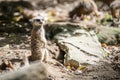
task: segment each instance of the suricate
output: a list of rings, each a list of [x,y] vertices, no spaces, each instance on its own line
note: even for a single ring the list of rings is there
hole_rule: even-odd
[[[45,22],[43,17],[39,16],[37,16],[33,18],[33,23],[32,21],[33,27],[31,35],[31,53],[32,55],[30,57],[31,60],[35,61],[36,60],[40,60],[40,62],[47,61],[48,55],[47,45],[47,41],[45,37],[45,33],[44,26]]]
[[[110,6],[111,13],[113,17],[119,17],[120,15],[118,9],[120,9],[120,0],[106,0],[108,1],[104,0],[94,0],[96,1],[100,1],[104,3],[105,5],[106,3],[109,8]]]
[[[82,15],[90,14],[90,13],[94,12],[97,17],[99,14],[97,6],[93,0],[78,0],[80,1],[78,6],[77,6],[69,13],[69,17],[72,18],[76,17],[76,16],[80,17]]]
[[[116,0],[114,1],[110,4],[110,8],[112,16],[115,17],[120,18],[120,0]]]

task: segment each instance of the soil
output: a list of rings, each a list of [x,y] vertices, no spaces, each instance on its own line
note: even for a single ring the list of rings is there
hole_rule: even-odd
[[[106,61],[102,61],[96,65],[86,65],[86,68],[82,69],[77,71],[78,70],[71,70],[71,69],[66,67],[61,63],[59,62],[55,59],[51,59],[51,63],[47,64],[47,63],[44,65],[49,66],[48,69],[48,71],[51,73],[49,74],[50,80],[81,80],[79,79],[84,80],[119,80],[120,78],[120,64],[116,58],[117,57],[119,56],[119,50],[120,46],[114,46],[112,50],[111,48],[111,56],[106,59]],[[11,38],[2,39],[5,37],[0,37],[1,39],[0,38],[0,43],[8,44],[6,46],[0,45],[2,46],[4,47],[0,47],[0,56],[1,54],[0,62],[1,60],[0,64],[2,65],[2,60],[6,58],[11,61],[13,65],[16,69],[20,69],[22,66],[23,57],[24,53],[25,53],[29,54],[30,52],[30,46],[29,42],[30,36],[26,37],[28,38],[24,37],[20,42],[19,37],[15,36],[14,38],[12,36],[12,40],[14,40],[15,37],[18,41],[19,39],[18,43],[22,42],[20,43],[23,45],[19,45],[14,43],[9,43],[10,39]],[[7,65],[8,69],[2,70],[1,69],[1,74],[4,74],[8,72],[14,71],[14,69],[12,69],[8,66]],[[25,44],[24,41],[26,38],[27,40],[27,41]],[[110,45],[109,47],[111,47]],[[117,48],[119,49],[116,49]]]

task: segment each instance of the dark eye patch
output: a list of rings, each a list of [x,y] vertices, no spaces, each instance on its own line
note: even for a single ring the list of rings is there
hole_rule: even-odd
[[[34,21],[41,22],[41,20],[39,19],[37,19]]]

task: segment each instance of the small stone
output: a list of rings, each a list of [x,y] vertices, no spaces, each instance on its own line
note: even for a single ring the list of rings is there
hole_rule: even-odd
[[[77,70],[73,72],[75,73],[73,74],[78,75],[82,73],[82,71],[81,70]]]

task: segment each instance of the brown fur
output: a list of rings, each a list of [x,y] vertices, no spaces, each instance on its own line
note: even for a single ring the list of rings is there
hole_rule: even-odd
[[[110,5],[111,15],[112,13],[113,17],[118,17],[116,18],[120,17],[120,0],[117,0],[113,1]]]
[[[89,14],[93,12],[98,16],[99,15],[98,12],[97,6],[93,0],[80,0],[79,5],[72,10],[69,14],[70,18],[73,18],[75,16],[81,17],[79,16],[84,15]]]
[[[42,63],[42,61],[46,61],[48,56],[47,45],[47,41],[45,37],[44,23],[45,22],[41,20],[43,19],[39,19],[42,17],[35,17],[33,20],[33,27],[31,35],[31,54],[32,52],[31,58],[33,61],[38,60],[40,60]]]
[[[99,1],[103,2],[103,3],[108,5],[110,7],[111,13],[113,17],[119,17],[120,15],[118,9],[120,9],[120,0],[96,0],[94,1]]]

